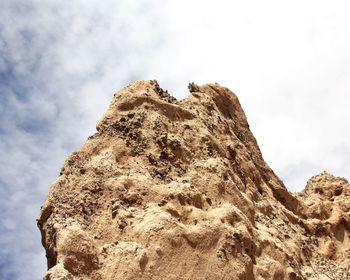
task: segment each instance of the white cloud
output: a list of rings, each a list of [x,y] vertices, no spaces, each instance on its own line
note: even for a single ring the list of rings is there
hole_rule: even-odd
[[[84,1],[36,1],[5,0],[0,2],[0,134],[0,188],[1,200],[0,243],[2,250],[0,254],[0,278],[6,279],[10,272],[17,273],[15,278],[24,279],[40,278],[46,268],[35,220],[40,206],[65,157],[73,150],[78,149],[87,136],[93,133],[95,124],[107,107],[113,93],[135,79],[158,79],[162,86],[169,89],[177,98],[187,96],[187,83],[192,80],[198,83],[217,82],[230,88],[238,95],[266,159],[292,190],[300,190],[306,182],[307,178],[324,169],[350,178],[349,156],[350,116],[349,105],[350,75],[350,21],[347,1],[235,1]]]

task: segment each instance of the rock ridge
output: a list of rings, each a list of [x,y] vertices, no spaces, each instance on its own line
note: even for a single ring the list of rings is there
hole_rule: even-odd
[[[48,262],[48,271],[44,278],[48,280],[69,279],[312,279],[350,279],[350,186],[347,180],[324,172],[311,178],[301,193],[290,193],[279,178],[265,162],[237,96],[228,89],[217,84],[198,85],[189,83],[190,96],[178,101],[154,80],[134,82],[115,94],[109,107],[96,126],[97,132],[89,138],[79,152],[73,152],[66,160],[57,179],[53,184],[42,208],[38,223]]]

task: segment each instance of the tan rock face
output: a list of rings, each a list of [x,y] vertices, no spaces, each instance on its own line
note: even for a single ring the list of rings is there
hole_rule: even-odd
[[[52,186],[38,222],[47,256],[49,270],[44,279],[274,279],[350,279],[349,263],[350,253],[349,231],[350,187],[346,180],[324,173],[310,179],[304,192],[296,194],[289,193],[281,181],[264,161],[256,141],[250,130],[244,113],[236,96],[229,90],[216,84],[189,85],[190,96],[180,102],[172,97],[154,81],[137,81],[116,94],[109,108],[97,125],[97,132],[88,139],[79,152],[72,153],[66,161],[58,178]]]

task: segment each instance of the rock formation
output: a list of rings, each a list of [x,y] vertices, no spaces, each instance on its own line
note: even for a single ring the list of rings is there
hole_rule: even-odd
[[[97,132],[88,139],[79,152],[72,153],[65,162],[58,178],[52,185],[38,222],[47,256],[48,271],[44,278],[48,280],[79,279],[228,279],[271,279],[275,280],[326,279],[350,279],[350,186],[346,180],[324,173],[310,179],[304,191],[296,194],[289,193],[283,183],[264,161],[256,141],[249,128],[246,117],[236,96],[228,89],[217,84],[189,85],[190,95],[186,99],[178,101],[160,88],[156,81],[136,81],[115,95],[109,108],[97,125]]]

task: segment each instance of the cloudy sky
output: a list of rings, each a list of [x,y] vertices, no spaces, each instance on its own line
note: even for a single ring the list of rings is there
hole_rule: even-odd
[[[187,85],[191,80],[197,83],[216,82],[228,87],[238,95],[266,160],[292,191],[301,190],[309,177],[324,170],[350,179],[350,109],[350,4],[346,1],[280,1],[212,1],[152,0],[148,1],[104,0],[41,1],[37,0],[0,0],[0,279],[40,279],[46,268],[46,262],[35,220],[51,184],[56,178],[66,156],[81,146],[88,136],[94,132],[96,122],[106,109],[113,93],[136,79],[156,79],[178,99],[187,96]]]

